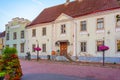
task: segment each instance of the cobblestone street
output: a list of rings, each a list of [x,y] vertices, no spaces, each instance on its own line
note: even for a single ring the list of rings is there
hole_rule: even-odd
[[[22,68],[23,74],[22,80],[120,80],[120,68],[105,67],[99,66],[89,66],[73,64],[65,62],[60,62],[42,61],[38,61],[38,62],[34,60],[32,61],[30,61],[20,60]]]

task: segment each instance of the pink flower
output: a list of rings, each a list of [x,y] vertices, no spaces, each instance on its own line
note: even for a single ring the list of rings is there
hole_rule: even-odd
[[[39,51],[41,51],[41,48],[37,47],[35,48],[34,49],[34,50]]]
[[[108,50],[110,48],[107,46],[101,45],[100,47],[99,45],[99,50],[102,51]]]

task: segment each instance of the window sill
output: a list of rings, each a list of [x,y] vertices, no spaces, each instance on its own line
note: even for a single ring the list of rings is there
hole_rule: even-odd
[[[81,31],[80,34],[83,35],[87,35],[89,33],[86,31]]]
[[[99,34],[100,33],[104,33],[106,31],[104,30],[98,30],[95,32]]]
[[[117,27],[116,30],[116,32],[120,32],[120,27]]]
[[[66,34],[62,34],[59,36],[66,36]]]

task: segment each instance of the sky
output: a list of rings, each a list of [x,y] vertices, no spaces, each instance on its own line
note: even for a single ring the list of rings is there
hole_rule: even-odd
[[[10,20],[11,22],[12,18],[18,17],[27,19],[31,21],[35,19],[41,12],[42,10],[48,7],[53,6],[60,4],[62,4],[66,2],[66,0],[0,0],[0,32],[4,31],[5,29],[5,24],[7,24]],[[74,0],[70,0],[72,1]]]

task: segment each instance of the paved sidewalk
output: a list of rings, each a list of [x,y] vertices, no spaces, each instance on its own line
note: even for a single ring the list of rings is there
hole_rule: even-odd
[[[56,62],[42,61],[36,62],[38,61],[30,61],[20,60],[22,68],[23,74],[24,74],[22,78],[22,80],[120,80],[120,68],[114,68],[102,67],[86,66],[71,64],[69,62],[69,64]]]

